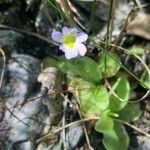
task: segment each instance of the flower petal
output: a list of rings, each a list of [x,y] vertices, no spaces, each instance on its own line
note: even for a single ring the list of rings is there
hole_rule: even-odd
[[[80,56],[84,56],[87,50],[86,46],[84,44],[80,43],[77,44],[77,49]]]
[[[69,31],[71,31],[71,33],[76,35],[79,31],[77,30],[79,29],[73,28]]]
[[[82,32],[83,33],[78,34],[77,39],[78,42],[85,42],[87,40],[88,36],[87,34]]]
[[[59,47],[59,49],[63,51],[64,53],[66,49],[66,46],[63,44],[62,43]]]
[[[64,35],[70,32],[70,29],[67,27],[63,27],[62,30],[62,32]]]
[[[52,34],[52,39],[57,42],[60,43],[61,43],[63,34],[61,32],[57,31],[53,31]]]
[[[74,58],[78,56],[78,52],[77,49],[69,49],[65,51],[65,57],[68,59]]]

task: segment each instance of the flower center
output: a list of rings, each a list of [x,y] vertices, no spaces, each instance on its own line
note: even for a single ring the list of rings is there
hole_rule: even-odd
[[[70,33],[68,34],[63,37],[63,42],[65,43],[67,47],[72,48],[74,45],[76,41],[76,36]]]

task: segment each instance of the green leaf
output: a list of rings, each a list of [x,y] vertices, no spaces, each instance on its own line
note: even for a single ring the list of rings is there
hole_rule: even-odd
[[[112,131],[114,127],[114,122],[112,118],[111,119],[111,115],[110,117],[109,115],[111,111],[109,110],[107,110],[103,112],[100,118],[97,122],[95,127],[96,131],[106,134],[114,134]]]
[[[110,115],[111,112],[108,110],[104,112],[101,117],[96,124],[95,128],[96,130],[97,131],[103,133],[103,143],[106,149],[109,150],[119,150],[121,147],[121,150],[127,150],[128,148],[129,142],[129,138],[122,123],[115,121],[113,119]]]
[[[129,141],[129,137],[122,123],[121,123],[114,121],[114,129],[113,129],[111,134],[104,134],[104,136],[103,143],[106,149],[109,150],[119,150],[121,147],[121,150],[126,150],[128,149]]]
[[[135,54],[139,55],[142,54],[140,55],[144,54],[145,49],[141,47],[137,46],[132,46],[132,47],[128,49],[128,53],[131,54]]]
[[[130,122],[133,121],[137,120],[140,116],[141,114],[140,106],[137,102],[136,104],[134,103],[135,104],[128,103],[125,107],[118,112],[119,116],[119,119],[122,120]]]
[[[142,83],[141,84],[143,87],[150,90],[150,77],[147,71],[148,70],[145,70],[141,77],[141,79],[140,79]]]
[[[71,82],[76,84],[76,96],[77,98],[82,111],[86,116],[99,116],[100,113],[108,107],[109,103],[109,95],[105,87],[101,86],[95,86],[95,85],[91,83],[80,79],[80,81],[78,78],[78,81],[73,81]]]
[[[56,62],[58,61],[54,59],[49,57],[47,57],[43,60],[42,65],[43,63],[43,69],[50,67],[57,67],[58,62]]]
[[[67,60],[64,56],[60,56],[58,59],[58,68],[59,68],[61,72],[68,74],[77,75],[79,75],[79,69],[77,67],[73,67],[73,65],[71,68],[70,63],[71,60]]]
[[[59,65],[60,70],[65,73],[67,73],[78,76],[84,79],[85,80],[93,82],[99,82],[101,78],[101,73],[98,67],[98,65],[95,61],[88,57],[78,57],[80,58],[76,58],[69,60],[64,60],[61,58],[58,67]]]
[[[119,78],[118,78],[114,85],[113,84],[112,89],[109,94],[110,94],[110,104],[109,106],[110,110],[114,111],[115,112],[123,108],[128,102],[130,94],[130,85],[129,83],[125,78],[121,77]],[[114,92],[116,95],[116,96],[112,93]]]
[[[103,77],[109,77],[113,76],[117,73],[121,66],[120,64],[121,64],[120,58],[114,53],[110,52],[109,54],[104,54],[106,53],[102,54],[102,56],[100,58],[99,62],[98,60],[99,69],[101,70]]]

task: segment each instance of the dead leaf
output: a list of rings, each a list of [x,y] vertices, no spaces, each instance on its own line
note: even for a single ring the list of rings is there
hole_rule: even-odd
[[[145,15],[141,15],[138,17],[134,19],[136,20],[134,20],[128,24],[127,29],[127,34],[135,35],[141,37],[145,39],[150,40],[150,16],[143,14]]]

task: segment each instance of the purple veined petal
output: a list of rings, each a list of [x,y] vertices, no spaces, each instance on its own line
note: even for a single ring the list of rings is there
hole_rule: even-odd
[[[57,31],[53,31],[52,34],[52,39],[57,42],[60,43],[61,43],[63,34],[61,32]]]
[[[80,42],[85,42],[87,40],[88,36],[87,34],[82,32],[83,33],[78,34],[77,37],[77,41]]]
[[[77,49],[67,49],[69,50],[65,50],[65,57],[68,59],[74,58],[78,56],[78,52]]]
[[[70,32],[70,29],[67,27],[63,27],[62,30],[62,32],[64,35]]]
[[[87,51],[87,49],[85,45],[81,43],[78,43],[77,48],[78,52],[80,56],[84,56]]]

